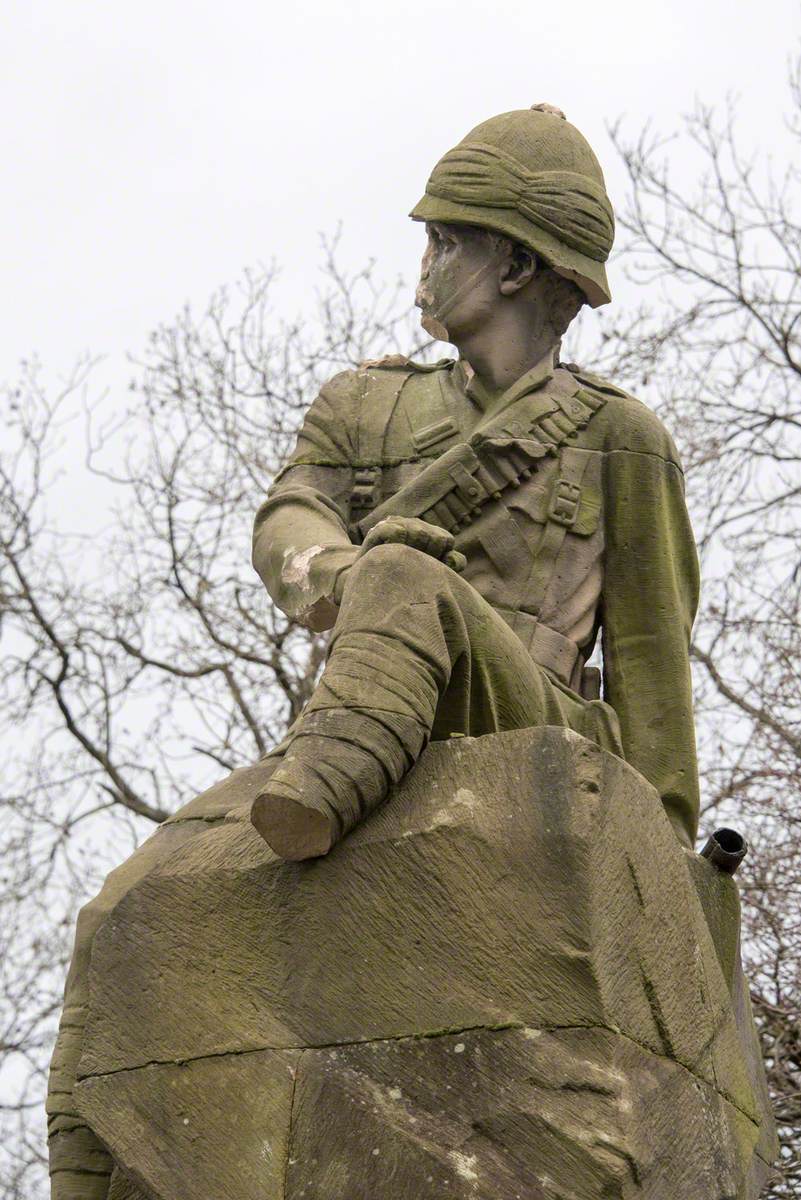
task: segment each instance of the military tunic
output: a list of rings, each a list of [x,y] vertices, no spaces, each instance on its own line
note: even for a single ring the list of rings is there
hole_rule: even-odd
[[[334,377],[310,408],[294,452],[258,513],[254,536],[254,563],[278,607],[316,629],[334,623],[338,600],[367,528],[382,514],[416,515],[453,531],[467,562],[463,578],[515,633],[558,694],[560,713],[570,712],[561,697],[586,706],[594,703],[592,680],[585,667],[600,633],[603,650],[603,699],[620,732],[616,749],[657,788],[677,834],[688,844],[696,837],[698,794],[688,646],[698,595],[698,561],[685,504],[681,466],[671,438],[654,414],[640,402],[599,379],[543,360],[498,398],[488,396],[465,364],[449,360],[425,367],[397,357]],[[538,719],[553,724],[555,708],[550,704]],[[428,482],[437,463],[443,464],[442,478]],[[588,732],[567,715],[564,722]]]

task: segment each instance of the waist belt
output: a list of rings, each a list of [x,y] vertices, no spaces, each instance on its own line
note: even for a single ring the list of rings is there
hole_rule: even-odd
[[[539,622],[535,616],[521,611],[511,611],[498,608],[497,612],[519,637],[535,662],[551,672],[562,682],[577,691],[582,691],[575,677],[577,663],[579,658],[579,648],[572,640]]]

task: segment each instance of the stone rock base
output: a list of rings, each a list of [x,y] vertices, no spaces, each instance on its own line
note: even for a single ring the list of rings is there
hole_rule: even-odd
[[[627,765],[569,731],[549,727],[433,745],[388,803],[322,861],[280,864],[248,825],[247,808],[260,783],[259,767],[232,776],[229,813],[175,852],[119,903],[102,927],[93,951],[91,1021],[77,1095],[82,1112],[116,1158],[110,1200],[720,1200],[756,1200],[776,1147],[738,952],[738,913],[735,883],[679,846],[654,791]]]

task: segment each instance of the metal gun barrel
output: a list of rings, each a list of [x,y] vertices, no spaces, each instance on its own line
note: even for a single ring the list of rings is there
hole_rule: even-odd
[[[704,857],[720,870],[729,875],[734,875],[748,852],[748,844],[745,838],[735,830],[726,827],[713,831],[700,853]]]

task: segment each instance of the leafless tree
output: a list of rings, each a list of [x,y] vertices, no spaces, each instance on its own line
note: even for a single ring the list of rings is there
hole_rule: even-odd
[[[268,481],[290,448],[303,409],[325,376],[365,358],[414,345],[403,292],[377,286],[373,269],[343,276],[328,246],[321,294],[296,324],[283,324],[273,309],[278,287],[273,270],[254,271],[238,288],[218,293],[200,317],[189,311],[155,332],[135,371],[125,405],[115,395],[90,401],[91,363],[84,363],[56,395],[31,363],[6,398],[13,439],[0,472],[0,615],[4,654],[0,677],[0,710],[14,735],[2,789],[4,855],[0,878],[2,1094],[10,1099],[0,1110],[0,1185],[7,1200],[40,1200],[45,1194],[39,1107],[75,907],[153,825],[229,767],[251,761],[273,743],[310,695],[324,646],[275,612],[247,567],[251,518]],[[705,826],[735,822],[754,844],[743,878],[747,959],[783,1139],[784,1179],[771,1193],[775,1200],[794,1195],[801,1177],[801,1046],[799,966],[801,919],[798,789],[801,775],[801,675],[798,626],[801,548],[798,403],[801,229],[790,207],[794,172],[777,181],[739,151],[734,117],[699,108],[678,134],[696,153],[698,188],[690,194],[671,177],[671,145],[647,131],[631,140],[620,126],[612,134],[628,170],[632,194],[622,217],[621,267],[644,284],[652,307],[602,320],[600,342],[586,329],[573,356],[620,381],[658,408],[680,443],[704,566],[704,599],[694,641]],[[73,529],[70,495],[84,477],[107,519],[103,528]],[[82,423],[86,450],[84,472],[58,473]],[[801,99],[795,71],[790,138],[801,135]]]

